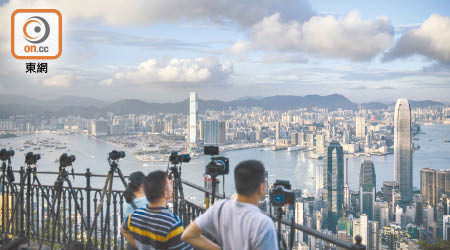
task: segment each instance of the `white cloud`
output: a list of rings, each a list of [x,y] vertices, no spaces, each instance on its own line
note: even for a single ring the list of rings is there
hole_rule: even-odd
[[[294,20],[288,21],[283,21],[282,17],[277,13],[265,18],[261,21],[253,26],[250,34],[252,42],[255,48],[279,51],[285,51],[304,52],[327,57],[351,59],[356,61],[369,60],[378,54],[382,52],[391,45],[393,32],[393,28],[388,18],[384,17],[380,17],[375,20],[371,21],[362,20],[358,12],[354,11],[348,14],[345,18],[337,19],[333,16],[315,16],[303,23]]]
[[[68,87],[74,82],[75,78],[72,74],[56,74],[58,75],[54,75],[49,78],[43,80],[43,84],[46,86],[51,87]]]
[[[11,0],[0,6],[0,41],[0,54],[9,54],[10,32],[10,15],[16,9],[58,9],[62,14],[64,31],[68,26],[77,24],[87,20],[97,24],[106,24],[114,26],[139,26],[144,27],[159,23],[177,23],[203,21],[219,24],[230,23],[245,28],[250,27],[265,17],[277,12],[284,18],[302,21],[307,20],[315,14],[307,0],[212,0],[135,0],[131,1],[127,0],[95,0],[81,0],[77,1],[65,0]]]
[[[0,7],[8,10],[5,17],[9,17],[12,10],[18,8],[56,8],[60,10],[65,18],[76,19],[100,20],[108,24],[117,25],[137,25],[144,26],[160,22],[177,22],[206,19],[216,23],[231,22],[237,23],[242,26],[249,26],[260,20],[264,17],[276,12],[281,13],[283,17],[299,20],[308,20],[314,13],[310,5],[307,0],[288,0],[284,1],[274,0],[216,0],[212,1],[206,0],[136,0],[132,1],[126,0],[99,0],[95,1],[89,0],[80,0],[76,1],[64,0],[12,0]]]
[[[215,83],[224,82],[233,72],[233,64],[230,62],[225,62],[221,63],[216,59],[208,57],[209,58],[183,59],[179,59],[175,58],[167,62],[154,59],[150,59],[140,64],[136,69],[119,72],[113,77],[105,80],[100,83],[102,85],[110,85],[116,83],[132,83],[136,84],[155,83]]]
[[[450,62],[450,17],[445,17],[438,14],[432,14],[420,27],[411,30],[400,38],[394,48],[385,55],[384,59],[389,60],[408,57],[416,54],[420,54],[430,58],[439,60],[445,62]]]
[[[250,48],[250,45],[248,41],[238,41],[234,43],[233,43],[229,51],[232,55],[240,57],[244,57]]]

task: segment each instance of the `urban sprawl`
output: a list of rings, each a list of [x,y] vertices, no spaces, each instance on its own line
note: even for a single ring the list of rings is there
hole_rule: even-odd
[[[85,134],[127,149],[139,160],[147,162],[167,161],[171,151],[188,152],[194,158],[202,154],[204,145],[218,145],[221,152],[257,147],[268,150],[310,151],[311,157],[322,160],[322,164],[316,167],[316,195],[295,190],[296,202],[285,207],[287,219],[295,215],[295,222],[352,243],[355,235],[360,235],[367,249],[417,249],[419,241],[433,242],[450,239],[450,169],[438,170],[426,168],[420,170],[420,190],[414,191],[412,182],[413,152],[421,149],[415,136],[421,132],[421,127],[439,123],[450,124],[450,107],[442,106],[411,108],[407,99],[398,99],[395,105],[387,109],[329,110],[325,108],[301,108],[286,111],[266,110],[258,107],[223,110],[209,110],[198,114],[198,98],[196,92],[190,92],[189,114],[178,113],[142,114],[115,114],[110,112],[94,119],[70,116],[64,117],[49,117],[30,115],[16,115],[0,121],[0,137],[20,136],[35,133],[46,133]],[[380,192],[376,188],[376,165],[364,156],[394,154],[393,180],[384,180]],[[362,157],[360,169],[359,190],[350,190],[348,185],[347,166],[344,160],[344,153]],[[323,249],[328,244],[298,231],[295,236],[296,249]],[[23,151],[30,147],[36,151],[48,147],[64,147],[64,143],[48,140],[26,141],[15,150]],[[271,209],[267,198],[259,207],[266,210]],[[287,241],[288,230],[283,234]]]

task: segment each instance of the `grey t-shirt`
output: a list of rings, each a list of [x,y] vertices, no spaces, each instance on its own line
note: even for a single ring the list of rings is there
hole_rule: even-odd
[[[278,249],[277,237],[273,221],[261,211],[258,207],[251,204],[239,202],[233,199],[228,200],[222,200],[217,202],[202,215],[195,219],[195,222],[200,229],[210,235],[219,242],[224,250],[271,250]],[[220,221],[218,220],[219,210],[223,203],[220,213]]]

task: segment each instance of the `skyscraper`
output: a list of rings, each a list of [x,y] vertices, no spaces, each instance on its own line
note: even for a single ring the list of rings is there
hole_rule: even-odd
[[[218,124],[218,145],[225,144],[226,140],[226,123],[223,121],[219,121]]]
[[[365,118],[363,116],[359,115],[357,116],[356,117],[356,137],[360,138],[364,138],[366,134]]]
[[[322,134],[317,134],[316,137],[316,149],[318,152],[322,152],[324,151],[325,143],[325,136]]]
[[[398,99],[395,106],[394,123],[394,177],[395,181],[399,183],[400,189],[400,193],[402,197],[402,201],[408,203],[412,201],[412,177],[412,153],[411,130],[411,113],[409,104],[407,99]]]
[[[277,122],[276,124],[275,133],[276,142],[277,144],[280,138],[280,122]]]
[[[323,177],[323,198],[326,206],[324,216],[324,226],[336,234],[336,227],[338,219],[342,216],[343,209],[344,203],[344,168],[343,149],[341,145],[336,141],[331,141],[328,147],[326,157],[326,165],[324,166]]]
[[[189,144],[194,145],[197,143],[197,111],[198,107],[197,100],[197,96],[196,92],[190,92],[190,103],[189,132]]]
[[[420,170],[420,191],[421,195],[426,202],[428,203],[428,205],[434,206],[436,205],[435,200],[436,202],[435,196],[436,198],[436,171],[432,169],[428,168],[425,168]]]
[[[199,140],[203,141],[204,139],[204,126],[203,122],[205,121],[201,120],[199,123]]]
[[[376,182],[376,178],[374,166],[373,162],[369,160],[362,160],[360,168],[360,180],[359,178],[360,186],[360,208],[361,214],[366,214],[369,220],[374,220],[374,204],[375,200]]]
[[[435,206],[439,203],[442,196],[444,193],[446,196],[450,196],[450,170],[436,170],[428,168],[425,168],[420,170],[420,191],[421,195],[427,203],[431,206]]]
[[[351,200],[350,189],[348,183],[348,158],[345,159],[344,174],[344,181],[345,179],[344,186],[344,205],[345,209],[350,209],[351,205]]]
[[[304,203],[302,202],[297,202],[296,200],[295,205],[295,223],[302,225],[304,224]],[[296,236],[296,243],[298,244],[301,242],[303,242],[303,234],[299,229],[296,233],[295,238]]]
[[[203,122],[204,136],[203,134],[204,140],[204,145],[218,145],[218,139],[219,135],[218,130],[219,130],[218,121],[216,120],[204,120]]]
[[[443,231],[442,240],[450,240],[450,215],[444,215],[443,218]]]
[[[291,138],[290,140],[290,144],[293,145],[297,145],[298,143],[298,133],[296,132],[292,132],[290,138]]]
[[[317,199],[321,199],[319,198],[323,196],[322,195],[323,186],[324,174],[323,176],[324,166],[321,164],[320,164],[316,166],[315,171],[315,183],[316,195]]]

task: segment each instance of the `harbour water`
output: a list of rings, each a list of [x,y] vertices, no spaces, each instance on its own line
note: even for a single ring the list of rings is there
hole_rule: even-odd
[[[58,141],[67,143],[67,149],[54,149],[50,152],[44,147],[33,152],[42,154],[42,158],[38,163],[38,171],[58,171],[58,163],[54,161],[64,152],[76,155],[76,160],[73,165],[76,172],[85,172],[88,167],[95,174],[106,174],[110,168],[107,162],[107,153],[115,149],[120,151],[125,149],[100,141],[86,135],[69,135],[37,134],[35,135],[14,138],[0,139],[0,148],[11,147],[17,152],[12,160],[13,168],[17,171],[23,165],[25,152],[32,151],[32,147],[20,152],[16,149],[21,148],[25,140],[30,140],[53,138]],[[294,188],[300,188],[314,194],[315,190],[315,167],[323,162],[322,160],[312,159],[309,152],[280,150],[280,151],[254,149],[249,149],[226,152],[221,155],[230,158],[230,175],[225,176],[225,190],[227,195],[231,195],[234,191],[233,170],[238,162],[248,159],[257,159],[263,162],[269,173],[269,183],[278,179],[289,180]],[[450,140],[450,125],[436,124],[429,126],[422,126],[422,134],[417,135],[413,142],[421,147],[413,153],[413,178],[414,188],[419,188],[420,182],[420,169],[427,167],[435,169],[450,169],[450,144],[443,140]],[[203,185],[203,175],[205,166],[210,160],[208,156],[202,156],[182,165],[182,178],[193,182],[199,185]],[[383,181],[393,180],[394,156],[390,155],[369,157],[374,161],[377,183],[377,190],[381,189]],[[120,168],[125,175],[138,170],[147,173],[154,170],[167,168],[167,163],[148,163],[140,162],[129,154],[123,159],[119,161]],[[360,161],[364,158],[348,155],[344,155],[348,159],[349,185],[352,190],[358,190]],[[52,184],[57,176],[39,175],[41,182],[48,184]],[[74,186],[85,186],[85,178],[80,176],[73,181]],[[104,178],[93,178],[93,187],[101,187],[104,182]],[[122,189],[123,185],[117,179],[114,186],[118,189]],[[185,191],[189,195],[189,190]]]

